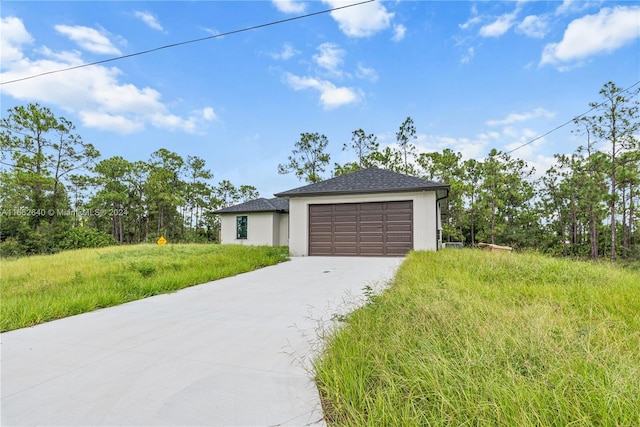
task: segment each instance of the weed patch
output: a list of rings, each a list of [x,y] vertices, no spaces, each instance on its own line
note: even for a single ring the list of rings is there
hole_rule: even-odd
[[[640,407],[636,404],[640,390],[640,276],[637,271],[616,266],[554,259],[535,254],[500,254],[469,250],[445,250],[437,252],[416,252],[409,255],[389,288],[380,295],[369,298],[368,304],[343,318],[343,326],[327,338],[324,350],[315,363],[316,379],[327,422],[336,426],[361,426],[402,425],[439,426],[464,425],[493,426],[640,425]]]
[[[51,320],[173,291],[285,261],[288,257],[288,248],[258,247],[231,245],[191,244],[166,245],[143,245],[73,250],[53,255],[4,260],[0,264],[0,292],[2,305],[0,313],[0,330],[5,331],[34,325]]]

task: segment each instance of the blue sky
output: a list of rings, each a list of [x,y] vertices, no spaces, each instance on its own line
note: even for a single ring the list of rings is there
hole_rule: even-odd
[[[408,115],[415,121],[419,151],[440,151],[446,147],[462,153],[464,158],[482,159],[493,147],[507,152],[588,110],[590,102],[601,101],[598,92],[608,80],[625,89],[640,80],[640,5],[635,1],[564,1],[377,1],[334,12],[92,66],[0,86],[2,113],[14,106],[36,101],[72,121],[85,141],[94,144],[104,158],[119,155],[131,160],[146,160],[159,147],[205,159],[217,182],[226,178],[237,185],[251,184],[264,196],[302,185],[293,175],[277,175],[277,164],[285,162],[301,132],[318,132],[328,136],[332,164],[354,160],[354,155],[341,149],[358,128],[377,135],[381,145],[394,144],[396,130]],[[65,2],[2,1],[0,82],[254,26],[357,2],[337,0],[309,1],[264,1],[167,1],[145,2],[77,1]],[[584,142],[569,125],[513,153],[543,172],[552,164],[554,153],[571,153]]]

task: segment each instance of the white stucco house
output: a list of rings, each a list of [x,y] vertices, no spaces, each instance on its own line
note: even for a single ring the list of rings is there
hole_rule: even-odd
[[[286,199],[278,198],[267,199],[261,198],[215,211],[221,217],[221,242],[227,244],[263,245],[272,246],[288,246],[289,231],[288,222],[289,218],[288,209],[289,204]]]
[[[288,245],[291,256],[401,256],[412,250],[436,250],[441,247],[441,218],[445,201],[448,196],[449,185],[376,168],[369,168],[275,194],[275,199],[259,199],[216,211],[222,218],[222,243],[231,243],[269,245]]]

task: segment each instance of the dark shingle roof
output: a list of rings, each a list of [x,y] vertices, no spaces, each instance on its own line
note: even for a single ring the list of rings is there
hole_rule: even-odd
[[[276,197],[270,199],[260,198],[236,205],[214,211],[214,213],[229,213],[252,212],[289,212],[289,204],[288,200]]]
[[[375,168],[370,168],[339,176],[323,181],[275,194],[278,197],[290,197],[353,194],[380,193],[418,191],[433,191],[441,189],[448,189],[448,185],[386,170]]]

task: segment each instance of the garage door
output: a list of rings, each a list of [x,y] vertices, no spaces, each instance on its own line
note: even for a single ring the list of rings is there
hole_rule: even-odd
[[[340,204],[309,205],[309,255],[376,256],[393,256],[404,255],[413,248],[413,212],[412,201],[393,202],[359,203]]]

